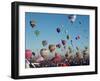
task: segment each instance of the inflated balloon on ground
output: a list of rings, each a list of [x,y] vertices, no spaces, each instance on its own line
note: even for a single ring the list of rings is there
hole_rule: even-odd
[[[48,55],[49,51],[46,49],[44,48],[40,50],[40,55],[44,58],[46,58]]]
[[[55,53],[55,57],[51,60],[53,61],[51,62],[58,63],[62,61],[62,57],[61,56],[59,53]]]
[[[49,47],[50,52],[51,52],[55,51],[56,47],[54,44],[50,44]]]
[[[25,57],[27,60],[31,60],[30,59],[32,56],[32,51],[30,49],[26,49],[25,52]]]

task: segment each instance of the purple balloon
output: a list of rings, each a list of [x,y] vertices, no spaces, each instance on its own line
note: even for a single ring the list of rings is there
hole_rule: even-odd
[[[56,47],[60,48],[61,46],[61,44],[57,44]]]
[[[61,40],[63,45],[66,45],[66,40]]]

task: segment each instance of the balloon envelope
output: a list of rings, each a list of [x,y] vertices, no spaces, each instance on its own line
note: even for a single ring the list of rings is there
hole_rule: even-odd
[[[79,38],[75,37],[76,40]]]
[[[40,31],[39,30],[35,30],[34,33],[37,37],[40,33]]]
[[[71,39],[70,38],[69,34],[68,36],[67,34],[67,40]]]
[[[60,29],[60,28],[57,28],[56,30],[59,34],[61,30]]]
[[[56,47],[61,48],[61,44],[57,44]]]
[[[30,59],[32,55],[32,51],[28,49],[26,49],[25,52],[25,57],[27,60],[31,60]]]
[[[46,58],[48,55],[49,51],[46,49],[44,48],[40,50],[40,53],[43,58]]]
[[[76,15],[69,15],[68,17],[71,23],[74,23],[76,19]]]
[[[60,54],[56,53],[55,52],[55,56],[52,60],[52,62],[57,63],[61,62],[62,60],[62,58]]]
[[[47,45],[47,41],[45,40],[43,40],[42,43],[43,46],[46,46]]]
[[[66,45],[66,40],[61,40],[62,44],[65,45]]]
[[[81,39],[80,38],[79,34],[77,37],[74,38],[77,40]]]
[[[50,52],[51,52],[55,51],[56,47],[54,44],[50,44],[49,47]]]
[[[30,24],[33,29],[36,25],[36,22],[33,20],[32,21],[31,19]]]
[[[70,46],[68,47],[69,53],[72,53],[72,48]]]
[[[80,36],[78,34],[77,38],[80,39]]]

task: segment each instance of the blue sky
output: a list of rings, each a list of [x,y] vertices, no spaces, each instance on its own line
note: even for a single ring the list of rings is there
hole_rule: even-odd
[[[87,15],[77,15],[76,13],[76,19],[74,23],[72,24],[68,18],[68,16],[71,14],[59,14],[43,13],[38,13],[26,12],[25,15],[25,41],[26,49],[31,49],[33,51],[40,50],[41,48],[45,48],[42,45],[42,41],[45,40],[47,40],[48,44],[46,47],[47,48],[49,44],[56,44],[61,43],[61,39],[63,39],[67,41],[66,47],[67,46],[71,46],[70,40],[73,40],[74,47],[79,46],[80,49],[83,49],[85,45],[86,46],[89,46],[89,16]],[[34,20],[36,22],[36,26],[33,28],[31,27],[30,22],[32,20]],[[40,32],[39,36],[37,37],[34,33],[35,30],[39,30]],[[59,34],[57,33],[56,28],[60,27],[61,31]],[[77,37],[79,34],[80,38],[81,39],[77,40],[75,39],[76,35]],[[72,38],[69,40],[67,40],[66,37],[68,35]],[[66,30],[69,32],[65,33],[65,31]],[[81,22],[81,24],[78,23]]]

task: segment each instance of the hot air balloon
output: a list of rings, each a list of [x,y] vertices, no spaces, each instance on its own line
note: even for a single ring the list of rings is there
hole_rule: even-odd
[[[58,28],[56,30],[59,34],[61,30],[62,29]]]
[[[37,37],[40,33],[40,31],[39,30],[35,30],[34,33]]]
[[[45,40],[43,40],[42,43],[43,46],[46,46],[47,45],[47,41]]]
[[[52,62],[57,63],[61,62],[62,58],[60,54],[56,53],[55,52],[55,56],[52,60]]]
[[[72,49],[69,45],[68,49],[69,53],[72,53]]]
[[[84,47],[86,51],[88,48],[87,46]]]
[[[73,40],[71,40],[71,44],[73,48]]]
[[[61,44],[57,44],[56,46],[57,48],[61,48]]]
[[[51,52],[55,51],[56,47],[54,44],[50,44],[49,47],[50,52]]]
[[[76,40],[79,40],[77,39],[79,38],[75,37]]]
[[[25,57],[27,60],[31,60],[30,59],[32,56],[32,51],[28,49],[26,49],[25,52]]]
[[[72,24],[73,23],[74,23],[76,19],[76,15],[69,15],[68,18]]]
[[[32,21],[31,19],[30,24],[33,29],[36,25],[36,22],[33,20]]]
[[[70,36],[68,34],[66,38],[67,38],[68,41],[70,38]]]
[[[48,55],[49,51],[46,49],[44,48],[40,50],[40,55],[44,58],[46,58]]]
[[[77,40],[81,39],[80,38],[79,34],[77,37],[74,38]]]
[[[78,34],[77,38],[80,39],[80,36]]]
[[[66,40],[61,40],[62,43],[65,47],[66,43]]]

